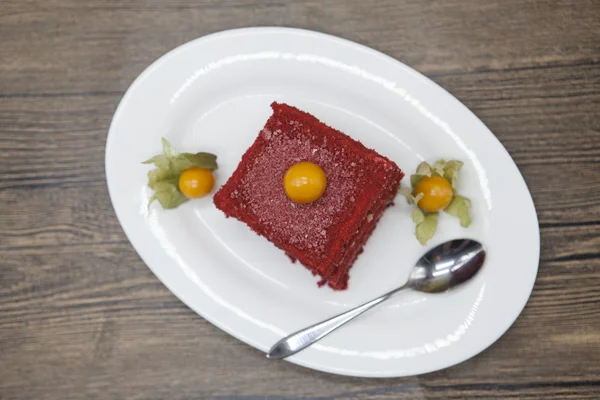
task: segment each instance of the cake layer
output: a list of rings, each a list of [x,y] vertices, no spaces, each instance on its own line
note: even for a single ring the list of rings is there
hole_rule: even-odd
[[[328,274],[329,278],[328,282],[329,286],[337,290],[343,290],[347,288],[347,283],[349,278],[348,271],[362,252],[364,246],[371,235],[384,212],[390,205],[398,190],[398,185],[391,185],[389,190],[382,193],[381,197],[367,215],[359,231],[351,241],[338,263],[336,263],[332,272]]]

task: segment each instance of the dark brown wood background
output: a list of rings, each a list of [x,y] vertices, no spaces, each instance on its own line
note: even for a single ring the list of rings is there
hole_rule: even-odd
[[[346,1],[292,0],[131,0],[0,0],[0,399],[8,399],[428,399],[499,398],[526,399],[599,399],[600,391],[600,1],[456,0],[350,0]],[[208,33],[230,28],[261,25],[284,25],[324,31],[374,47],[414,67],[450,91],[475,112],[501,140],[518,164],[533,194],[540,220],[542,248],[539,276],[528,306],[512,328],[491,348],[463,364],[428,375],[399,379],[359,379],[329,375],[285,363],[267,361],[263,354],[225,334],[189,310],[166,289],[145,266],[123,234],[110,203],[105,182],[104,151],[107,130],[117,104],[130,83],[148,64],[173,47]]]

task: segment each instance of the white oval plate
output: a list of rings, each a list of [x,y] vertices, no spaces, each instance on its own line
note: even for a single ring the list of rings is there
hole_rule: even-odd
[[[450,293],[435,295],[408,292],[390,301],[289,359],[293,363],[332,373],[371,377],[393,377],[420,374],[452,366],[477,354],[497,340],[512,324],[526,304],[536,278],[539,256],[539,232],[534,205],[524,181],[511,157],[485,125],[454,97],[418,72],[379,52],[339,38],[303,30],[280,28],[252,28],[216,33],[182,45],[157,60],[138,77],[122,99],[109,130],[106,152],[106,173],[111,199],[125,233],[147,265],[174,294],[199,314],[228,333],[264,352],[286,334],[348,309],[403,284],[413,264],[426,249],[452,238],[472,237],[485,244],[489,253],[485,267],[474,280]],[[146,175],[150,167],[140,162],[161,151],[161,137],[167,137],[179,151],[206,151],[218,154],[217,186],[225,182],[271,113],[269,104],[275,100],[297,106],[395,161],[409,176],[421,160],[459,159],[465,162],[459,191],[473,200],[473,226],[463,230],[455,219],[442,214],[438,232],[425,249],[415,240],[409,207],[401,197],[385,214],[352,270],[348,291],[339,292],[317,287],[317,278],[299,264],[291,264],[284,253],[234,219],[228,219],[214,207],[210,197],[189,202],[174,210],[164,211],[156,203],[148,210],[146,206],[150,195]]]

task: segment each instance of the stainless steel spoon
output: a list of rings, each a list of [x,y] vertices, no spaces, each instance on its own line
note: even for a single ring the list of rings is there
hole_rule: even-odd
[[[402,291],[410,289],[428,293],[441,293],[471,279],[480,269],[484,262],[486,254],[484,247],[478,241],[467,239],[458,239],[446,242],[432,249],[419,259],[413,268],[406,284],[377,298],[355,308],[292,334],[277,342],[270,350],[266,357],[273,359],[281,359],[294,354],[311,345],[351,320]]]

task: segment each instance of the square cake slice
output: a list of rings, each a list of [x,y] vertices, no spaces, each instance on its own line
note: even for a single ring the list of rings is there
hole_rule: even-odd
[[[242,221],[258,234],[262,235],[321,278],[320,285],[328,283],[331,288],[338,290],[347,289],[349,271],[384,211],[396,195],[403,173],[394,162],[370,149],[341,132],[327,126],[312,115],[285,104],[272,103],[273,113],[250,148],[246,152],[236,170],[226,183],[214,196],[214,204],[227,215]],[[293,165],[305,161],[315,163],[323,169],[327,178],[327,186],[322,196],[314,202],[306,204],[295,203],[287,197],[283,184],[284,173]]]

